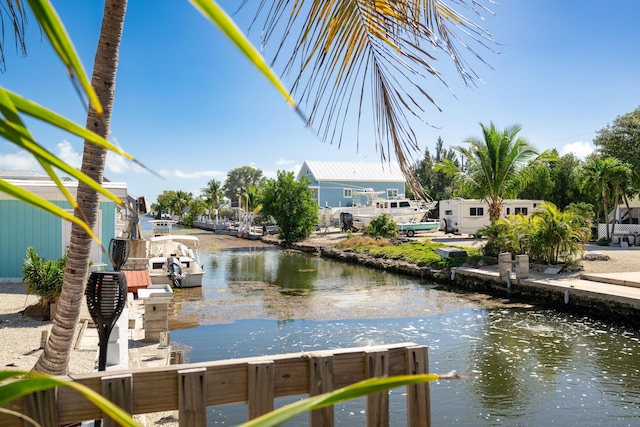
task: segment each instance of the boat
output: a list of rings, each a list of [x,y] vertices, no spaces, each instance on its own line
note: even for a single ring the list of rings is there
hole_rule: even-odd
[[[148,222],[152,228],[152,235],[155,237],[163,235],[172,234],[173,226],[178,224],[178,222],[170,219],[162,219],[158,220],[149,220]]]
[[[197,250],[199,240],[197,237],[188,235],[169,235],[153,236],[148,243],[148,269],[152,284],[168,284],[175,288],[185,288],[198,287],[202,286],[204,270],[199,261]]]
[[[414,237],[417,232],[426,231],[437,231],[440,227],[440,220],[431,219],[426,221],[402,223],[398,224],[398,229],[401,234],[405,234],[409,237]]]
[[[352,220],[352,227],[358,230],[364,230],[370,223],[372,219],[382,214],[387,214],[397,223],[412,223],[420,222],[426,219],[429,212],[435,208],[436,203],[409,199],[402,197],[390,199],[381,198],[380,195],[384,193],[370,189],[365,189],[361,191],[353,191],[353,201],[352,206],[339,208],[336,210],[341,214],[346,213],[351,214]],[[344,214],[339,216],[344,219]]]

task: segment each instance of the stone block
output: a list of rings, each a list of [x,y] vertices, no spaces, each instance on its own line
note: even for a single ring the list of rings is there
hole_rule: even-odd
[[[467,257],[467,253],[465,250],[457,248],[436,248],[436,253],[437,253],[443,258],[465,257]]]

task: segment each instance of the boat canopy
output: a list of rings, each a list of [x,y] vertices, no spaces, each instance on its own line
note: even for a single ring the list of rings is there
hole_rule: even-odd
[[[150,240],[152,242],[176,241],[181,241],[196,242],[196,244],[199,240],[198,237],[194,236],[186,235],[177,235],[174,234],[170,235],[165,235],[152,237]]]

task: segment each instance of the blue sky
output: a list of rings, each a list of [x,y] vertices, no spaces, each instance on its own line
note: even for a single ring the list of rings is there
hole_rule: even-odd
[[[112,181],[127,181],[130,195],[147,197],[150,203],[164,190],[182,190],[197,193],[212,177],[223,182],[229,170],[249,164],[262,170],[266,177],[274,177],[277,170],[297,170],[304,160],[380,162],[373,140],[362,138],[357,149],[354,130],[348,128],[341,147],[318,139],[256,70],[185,0],[159,0],[152,2],[130,1],[122,43],[112,123],[112,140],[165,178],[159,178],[117,158],[109,157],[106,177]],[[590,0],[507,0],[491,6],[494,15],[483,13],[483,20],[470,16],[491,33],[497,54],[481,48],[477,49],[493,69],[472,60],[473,68],[483,81],[475,88],[465,87],[444,57],[434,64],[443,73],[451,91],[435,80],[426,89],[444,111],[428,106],[423,118],[432,126],[414,127],[422,150],[429,148],[432,153],[439,135],[447,146],[460,145],[467,137],[480,135],[479,123],[492,121],[499,127],[517,123],[523,126],[521,134],[538,149],[557,148],[562,154],[570,150],[583,157],[592,149],[595,132],[640,105],[640,24],[640,3],[636,0],[613,0],[609,2]],[[85,111],[63,69],[31,19],[27,38],[28,56],[23,59],[13,52],[13,38],[6,39],[7,70],[0,77],[0,84],[80,123],[85,123]],[[89,73],[99,32],[102,9],[101,1],[53,0]],[[42,124],[27,122],[41,143],[73,164],[79,165],[82,142]],[[0,142],[0,169],[37,169],[32,159],[7,142]],[[260,28],[255,26],[248,32],[253,0],[235,17],[254,43],[259,44]],[[238,1],[219,1],[228,12],[233,13]],[[267,44],[265,57],[272,52]]]

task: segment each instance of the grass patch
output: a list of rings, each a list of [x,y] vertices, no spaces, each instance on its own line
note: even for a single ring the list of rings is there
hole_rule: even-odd
[[[357,237],[353,236],[346,239],[336,245],[340,249],[353,251],[355,253],[367,254],[374,257],[382,257],[395,260],[400,260],[412,263],[421,266],[427,266],[438,269],[442,269],[464,265],[469,260],[477,260],[481,255],[481,251],[475,248],[455,246],[450,246],[439,243],[435,243],[428,239],[420,242],[409,242],[395,245],[388,239],[365,237]],[[455,247],[465,250],[469,256],[456,258],[443,258],[434,251],[442,247]]]

